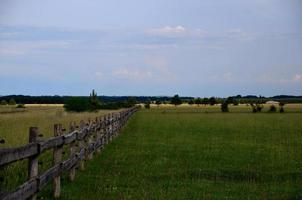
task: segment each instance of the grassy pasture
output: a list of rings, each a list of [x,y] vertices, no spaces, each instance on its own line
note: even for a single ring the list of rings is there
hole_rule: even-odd
[[[155,105],[149,110],[142,109],[131,118],[121,135],[105,148],[101,155],[88,162],[85,172],[77,172],[76,181],[70,184],[65,178],[62,184],[62,199],[302,199],[302,105],[295,105],[286,105],[285,109],[288,113],[251,113],[250,107],[243,105],[230,108],[231,113],[220,113],[220,106],[195,106],[183,105],[178,107],[162,105],[158,107]],[[71,118],[77,120],[94,115],[94,113],[76,114],[67,114],[60,108],[47,108],[43,112],[39,109],[25,112],[0,115],[0,137],[2,138],[10,134],[19,133],[7,141],[12,141],[12,146],[26,142],[28,126],[32,126],[29,122],[23,125],[23,128],[12,132],[6,130],[19,125],[17,119],[23,119],[27,116],[29,121],[38,121],[43,129],[51,130],[47,135],[52,135],[52,125],[56,122],[63,122],[67,124]],[[10,178],[2,186],[12,185],[11,182],[17,183],[21,181],[20,176],[26,176],[20,167],[16,173],[10,174]],[[50,186],[39,194],[46,199],[52,199]],[[11,169],[6,169],[0,173],[9,174]],[[25,137],[19,141],[14,141],[19,138]]]

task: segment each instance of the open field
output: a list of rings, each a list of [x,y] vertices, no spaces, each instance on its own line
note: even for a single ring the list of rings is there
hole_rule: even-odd
[[[150,110],[141,110],[132,117],[120,136],[104,149],[101,155],[88,162],[86,171],[77,173],[76,181],[71,183],[64,179],[62,185],[62,199],[302,199],[302,105],[288,105],[284,108],[288,113],[250,113],[250,107],[245,106],[231,107],[231,113],[221,113],[219,106],[208,107],[184,106],[176,107],[163,105],[159,107],[155,106]],[[67,124],[71,118],[77,120],[90,117],[96,113],[74,114],[67,114],[60,108],[48,108],[20,113],[2,114],[0,125],[0,138],[8,137],[6,145],[11,146],[26,143],[28,126],[36,125],[32,122],[37,121],[42,130],[49,131],[46,135],[52,135],[52,125],[56,122],[63,122]],[[5,181],[18,182],[20,178],[15,176],[25,176],[20,167],[19,172],[11,174],[11,179]],[[50,186],[40,193],[46,200],[51,198]],[[4,173],[9,173],[11,169],[6,169]],[[21,121],[27,121],[24,125]]]

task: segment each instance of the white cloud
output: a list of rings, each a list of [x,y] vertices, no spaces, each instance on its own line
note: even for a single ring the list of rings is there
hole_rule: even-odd
[[[4,56],[17,55],[29,53],[39,50],[59,49],[65,49],[70,47],[74,42],[75,41],[55,40],[44,40],[40,41],[15,41],[1,42],[0,45],[0,56],[2,55]]]
[[[162,28],[160,28],[147,30],[146,33],[151,35],[164,36],[182,36],[187,33],[187,29],[182,26],[170,27],[171,26],[166,26]]]
[[[115,70],[112,72],[113,74],[114,75],[121,78],[125,78],[131,80],[139,80],[148,79],[152,77],[152,73],[148,70],[144,70],[135,68],[129,68],[123,67],[125,68],[119,68]]]
[[[292,79],[292,80],[296,82],[301,81],[302,81],[302,75],[300,74],[295,74]]]

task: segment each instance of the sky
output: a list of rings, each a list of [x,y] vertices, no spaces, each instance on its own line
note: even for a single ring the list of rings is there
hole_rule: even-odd
[[[101,95],[120,95],[169,96],[173,95],[201,97],[210,96],[225,97],[233,95],[259,95],[270,96],[283,94],[294,95],[302,95],[302,0],[148,0],[91,0],[87,1],[81,0],[0,0],[0,95],[20,94],[27,95],[88,95],[93,88]]]

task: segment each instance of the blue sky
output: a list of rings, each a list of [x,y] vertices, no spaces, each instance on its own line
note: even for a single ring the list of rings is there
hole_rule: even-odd
[[[42,95],[88,95],[93,88],[101,95],[172,95],[177,93],[183,96],[221,96],[254,94],[268,96],[282,94],[302,95],[302,2],[298,0],[222,0],[218,1],[208,0],[152,0],[105,1],[97,0],[82,1],[36,0],[0,0],[0,95],[17,94]]]

